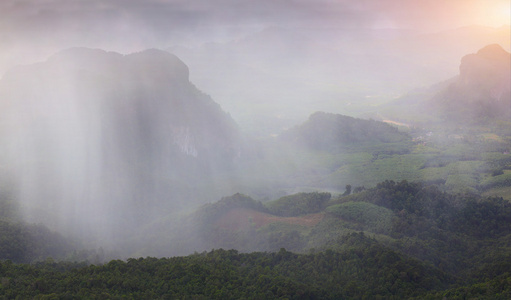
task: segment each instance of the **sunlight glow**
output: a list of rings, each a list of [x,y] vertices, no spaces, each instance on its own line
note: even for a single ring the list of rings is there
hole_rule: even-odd
[[[509,25],[511,22],[511,2],[509,1],[505,1],[499,5],[496,10],[496,16],[497,20],[501,19],[503,23]]]
[[[511,1],[507,0],[501,1],[496,1],[491,5],[492,1],[485,2],[485,9],[481,10],[484,15],[484,22],[491,26],[500,27],[498,26],[509,25],[511,24]]]

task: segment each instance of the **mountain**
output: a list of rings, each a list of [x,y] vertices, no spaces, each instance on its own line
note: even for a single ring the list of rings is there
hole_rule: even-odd
[[[236,123],[208,96],[198,90],[189,80],[189,69],[179,58],[167,52],[153,49],[127,55],[84,48],[73,48],[56,54],[44,62],[15,68],[6,74],[0,82],[2,162],[7,177],[11,177],[28,220],[41,221],[66,232],[85,233],[91,229],[107,235],[109,231],[123,231],[173,207],[200,199],[197,195],[201,182],[230,165],[239,153],[239,135]]]
[[[478,121],[489,120],[496,118],[501,118],[507,120],[511,117],[511,54],[507,52],[498,44],[492,44],[481,49],[476,53],[467,55],[462,58],[459,69],[459,74],[454,82],[438,93],[432,100],[432,105],[447,119]]]

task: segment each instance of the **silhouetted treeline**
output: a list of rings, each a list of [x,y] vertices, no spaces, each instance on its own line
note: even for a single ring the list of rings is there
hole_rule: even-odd
[[[6,299],[22,298],[47,299],[201,299],[400,299],[412,297],[419,299],[436,299],[445,296],[459,300],[468,296],[480,299],[505,299],[511,295],[511,277],[508,273],[488,280],[484,275],[480,275],[481,283],[461,285],[459,279],[387,248],[361,233],[353,233],[341,239],[347,248],[342,251],[328,251],[306,254],[296,254],[283,249],[274,253],[257,252],[246,254],[233,250],[214,250],[184,257],[127,259],[127,261],[113,260],[103,265],[87,265],[76,263],[46,261],[33,265],[17,265],[7,261],[0,263],[0,274],[2,282],[0,286],[0,296]]]

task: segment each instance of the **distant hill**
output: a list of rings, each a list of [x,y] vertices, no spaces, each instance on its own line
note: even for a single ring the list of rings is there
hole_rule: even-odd
[[[108,230],[126,230],[123,220],[128,219],[134,224],[143,219],[150,218],[151,212],[178,205],[180,201],[190,201],[201,179],[233,162],[239,151],[239,135],[237,126],[230,116],[208,96],[197,89],[189,80],[189,69],[179,58],[167,52],[154,49],[128,55],[84,48],[73,48],[56,54],[44,62],[15,68],[6,74],[0,82],[0,100],[2,125],[0,131],[4,170],[10,176],[18,189],[18,196],[28,217],[68,231],[80,231],[86,228],[101,228],[101,234],[108,234]],[[43,218],[43,212],[51,214]]]
[[[312,149],[328,151],[337,151],[341,149],[355,145],[359,145],[381,143],[396,143],[406,141],[410,139],[406,133],[399,132],[397,128],[380,121],[369,120],[365,120],[342,115],[320,112],[316,112],[310,116],[308,121],[281,134],[282,139],[299,145],[303,145]]]

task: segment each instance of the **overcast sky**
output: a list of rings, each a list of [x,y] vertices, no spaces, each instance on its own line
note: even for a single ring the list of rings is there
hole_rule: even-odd
[[[471,25],[501,26],[509,23],[510,0],[358,0],[354,1],[340,0],[72,0],[2,0],[0,4],[0,71],[7,65],[43,59],[59,50],[75,46],[85,46],[127,53],[152,47],[161,48],[177,45],[194,46],[204,42],[221,41],[242,37],[248,33],[256,32],[268,26],[276,26],[297,28],[400,28],[431,32]]]

